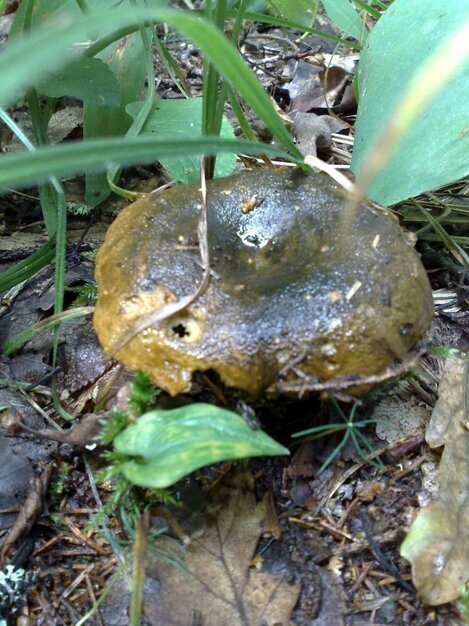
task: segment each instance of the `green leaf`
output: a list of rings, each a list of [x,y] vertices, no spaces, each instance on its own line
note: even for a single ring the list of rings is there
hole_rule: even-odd
[[[77,98],[86,102],[103,105],[116,106],[120,105],[120,96],[118,84],[114,75],[107,65],[101,59],[84,57],[51,75],[37,85],[37,89],[41,94],[51,97],[57,97],[68,96]]]
[[[380,19],[369,36],[359,63],[359,105],[356,125],[355,146],[352,162],[352,170],[359,175],[370,149],[386,127],[390,118],[418,70],[434,55],[436,49],[456,31],[468,17],[468,5],[457,0],[446,0],[443,11],[440,3],[429,3],[424,0],[395,0],[392,6]],[[469,143],[467,103],[469,88],[469,74],[467,60],[440,92],[435,96],[412,127],[401,141],[396,151],[380,172],[375,177],[367,194],[374,200],[386,206],[460,179],[469,174]]]
[[[318,0],[296,0],[294,3],[290,0],[268,0],[269,8],[273,9],[278,14],[286,19],[293,21],[302,26],[311,27],[316,16]]]
[[[117,453],[136,458],[123,463],[121,468],[124,475],[131,482],[142,487],[159,488],[168,487],[198,468],[224,460],[261,456],[288,455],[289,451],[260,430],[254,430],[237,414],[208,404],[198,403],[171,410],[157,409],[139,417],[137,421],[116,437],[114,446]]]
[[[362,22],[359,15],[349,0],[321,0],[324,7],[329,17],[338,28],[359,41],[361,39],[362,29]]]
[[[45,24],[49,21],[53,21],[56,13],[66,9],[78,19],[81,13],[76,1],[66,0],[35,0],[33,4],[31,18],[31,30],[39,26]],[[22,1],[19,5],[15,13],[14,18],[10,32],[10,40],[15,36],[23,33],[23,28],[26,15],[28,2]]]
[[[114,161],[124,164],[133,164],[150,162],[160,158],[179,156],[183,154],[217,154],[225,152],[252,154],[269,154],[278,156],[301,165],[303,160],[296,160],[276,146],[243,140],[232,140],[214,137],[184,140],[174,140],[170,145],[167,141],[162,142],[150,136],[121,138],[119,137],[64,144],[57,146],[40,148],[33,152],[12,154],[0,157],[0,188],[36,182],[47,178],[51,175],[61,176],[80,172],[104,169],[109,162]]]
[[[202,138],[201,124],[202,116],[202,98],[192,98],[183,100],[160,100],[155,104],[151,113],[143,127],[142,134],[152,135],[162,141],[166,140],[170,143],[175,139]],[[200,160],[199,155],[190,155],[182,154],[178,157],[172,157],[160,158],[161,165],[180,183],[197,183],[200,178]],[[216,160],[215,177],[227,176],[233,172],[236,162],[235,154],[224,154]],[[220,134],[221,138],[234,139],[235,135],[228,120],[224,115]],[[141,109],[141,103],[137,102],[129,104],[126,111],[135,119]]]
[[[282,28],[288,28],[293,30],[311,34],[323,38],[327,40],[334,41],[350,48],[360,50],[361,46],[357,43],[335,36],[327,32],[314,28],[299,24],[296,20],[290,20],[280,17],[262,14],[250,11],[245,13],[245,20],[278,26]],[[228,17],[234,17],[236,16],[234,12],[228,12]]]
[[[117,106],[107,106],[112,103],[102,103],[86,102],[83,109],[84,116],[83,125],[83,132],[85,140],[99,137],[124,136],[131,125],[131,119],[125,109],[128,103],[140,98],[144,86],[146,73],[144,45],[140,33],[134,33],[125,37],[109,46],[99,54],[100,59],[106,63],[115,79],[120,97]],[[106,172],[87,174],[85,181],[85,201],[88,206],[93,207],[103,201],[111,192]]]

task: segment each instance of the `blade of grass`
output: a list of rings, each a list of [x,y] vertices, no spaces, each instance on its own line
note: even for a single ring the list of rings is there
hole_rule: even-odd
[[[344,424],[326,424],[317,426],[301,431],[295,433],[291,435],[292,438],[296,438],[306,436],[314,435],[318,433],[323,433],[327,434],[330,432],[336,432],[340,430],[345,430],[347,426]]]
[[[342,44],[356,50],[360,50],[361,46],[356,42],[352,42],[342,38],[332,35],[328,33],[314,28],[310,28],[300,24],[292,22],[287,19],[275,16],[265,15],[261,13],[253,12],[245,12],[245,20],[249,21],[262,23],[281,27],[318,36],[331,41]],[[227,11],[227,17],[236,17],[236,11]]]
[[[31,277],[50,263],[54,257],[55,253],[55,238],[53,238],[44,245],[25,259],[16,264],[15,266],[0,274],[0,292],[5,291],[24,281]]]
[[[191,90],[184,73],[181,69],[177,62],[171,54],[166,46],[160,39],[156,33],[154,33],[153,41],[165,69],[180,92],[186,99],[192,97]]]
[[[336,457],[347,442],[350,435],[350,430],[347,430],[342,440],[334,449],[321,466],[318,472],[318,476],[325,470],[335,457]]]
[[[352,0],[355,5],[376,19],[378,19],[381,17],[382,13],[375,9],[364,1],[365,0]]]
[[[115,161],[125,164],[134,164],[154,161],[162,157],[175,156],[182,154],[214,154],[222,152],[229,152],[251,154],[272,154],[302,166],[303,161],[294,158],[275,146],[238,139],[205,138],[186,140],[174,140],[171,144],[159,141],[150,135],[128,138],[124,141],[119,137],[94,140],[41,148],[33,152],[8,155],[0,158],[0,187],[14,186],[44,179],[52,173],[58,176],[81,172],[86,170],[104,168],[104,164]]]
[[[82,317],[90,314],[94,311],[94,307],[78,307],[52,316],[20,332],[3,345],[3,353],[8,356],[10,355],[19,349],[29,340],[39,334],[47,330],[55,327],[58,322],[69,321],[78,317]]]
[[[360,430],[352,430],[351,433],[352,439],[357,450],[361,453],[363,457],[367,457],[369,462],[373,465],[379,468],[383,468],[384,465],[377,453],[375,449],[370,443]],[[368,451],[370,455],[363,455],[359,443],[358,438],[361,440],[364,446]],[[368,457],[371,455],[371,458]]]
[[[227,93],[227,97],[229,102],[238,122],[243,133],[246,138],[251,141],[257,141],[257,137],[252,130],[241,106],[237,98],[232,89],[228,86]]]
[[[219,136],[221,127],[222,118],[226,96],[225,82],[221,80],[219,72],[212,62],[205,60],[203,71],[203,89],[202,112],[202,133],[207,136]],[[215,0],[215,7],[213,7],[211,0],[207,0],[205,8],[205,17],[207,21],[210,21],[222,31],[224,27],[225,17],[227,7],[226,0]],[[206,157],[205,162],[205,175],[207,179],[213,178],[215,167],[216,155],[211,155]]]
[[[441,225],[437,219],[419,202],[414,199],[410,199],[411,203],[422,212],[422,213],[428,221],[441,241],[448,249],[451,253],[465,268],[469,268],[469,257],[462,247],[457,244]]]

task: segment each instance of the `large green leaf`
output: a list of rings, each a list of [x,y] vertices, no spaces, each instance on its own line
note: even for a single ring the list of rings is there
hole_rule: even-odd
[[[311,27],[313,23],[317,10],[318,0],[297,0],[293,2],[290,0],[273,0],[268,2],[269,8],[273,10],[281,16],[289,20],[293,21],[302,26]]]
[[[351,3],[350,0],[321,0],[322,3],[328,15],[335,25],[341,30],[358,40],[361,38],[362,22],[360,17]]]
[[[160,140],[170,142],[177,138],[184,139],[202,137],[201,125],[202,117],[202,98],[191,98],[182,100],[159,100],[155,103],[152,111],[142,129],[142,134],[152,135]],[[198,182],[200,178],[200,160],[199,155],[192,155],[182,154],[177,157],[164,157],[159,159],[164,168],[179,182],[188,184]],[[235,168],[236,158],[234,154],[225,154],[216,159],[215,177],[222,177],[231,174]],[[224,115],[221,128],[220,137],[229,139],[235,137],[232,127],[228,120]],[[127,111],[133,118],[137,116],[143,105],[139,102],[128,104]]]
[[[85,140],[99,137],[124,136],[131,125],[131,119],[125,109],[127,104],[138,99],[141,95],[145,84],[146,68],[145,51],[141,33],[133,33],[110,45],[98,55],[106,64],[115,78],[120,96],[117,106],[111,106],[107,103],[86,102],[83,109],[83,132]],[[106,172],[86,174],[85,183],[85,200],[87,205],[93,207],[103,201],[111,192]]]
[[[244,419],[237,414],[208,404],[198,403],[171,410],[155,410],[140,416],[133,425],[129,426],[114,439],[115,452],[134,458],[124,463],[121,469],[126,478],[136,485],[153,488],[164,488],[173,484],[191,472],[203,466],[225,460],[261,456],[288,455],[289,451],[260,430],[252,430]]]
[[[352,170],[359,175],[370,149],[386,127],[390,117],[395,111],[396,105],[403,96],[416,73],[434,54],[442,42],[449,39],[469,17],[469,4],[458,0],[445,0],[444,4],[422,0],[395,0],[391,9],[384,14],[369,36],[359,63],[359,89],[360,99],[356,125],[355,146],[352,162]],[[374,179],[367,193],[372,199],[386,206],[457,180],[469,174],[469,143],[467,98],[469,91],[469,61],[465,63],[425,108],[416,122],[401,141],[396,152]]]
[[[57,97],[68,96],[77,98],[88,103],[115,106],[120,105],[120,95],[118,85],[114,74],[104,62],[99,59],[83,57],[54,74],[49,75],[45,80],[38,83],[37,88],[38,92],[49,97]]]

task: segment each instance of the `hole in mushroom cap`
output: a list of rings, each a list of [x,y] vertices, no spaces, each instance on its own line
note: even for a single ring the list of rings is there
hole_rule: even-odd
[[[174,339],[180,340],[186,343],[194,343],[200,341],[202,338],[204,330],[204,313],[199,309],[195,309],[192,311],[188,311],[174,316],[168,320],[165,326],[167,335]]]
[[[175,326],[172,327],[173,332],[181,338],[182,338],[186,336],[190,336],[190,333],[188,332],[186,327],[181,323],[180,323]]]

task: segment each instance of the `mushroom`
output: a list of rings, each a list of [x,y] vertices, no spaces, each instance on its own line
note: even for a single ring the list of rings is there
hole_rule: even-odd
[[[194,371],[215,370],[225,384],[257,396],[280,379],[309,378],[325,382],[346,376],[372,376],[386,369],[397,359],[402,359],[427,331],[432,317],[432,297],[429,283],[417,253],[395,218],[383,210],[361,203],[346,233],[339,232],[345,205],[344,192],[326,174],[304,173],[298,170],[278,171],[256,170],[208,182],[208,233],[212,279],[206,291],[186,309],[139,333],[117,352],[116,358],[132,369],[145,370],[156,384],[173,395],[189,390]],[[154,196],[148,196],[126,207],[111,226],[97,257],[96,276],[99,296],[93,320],[102,347],[109,353],[142,317],[193,292],[202,279],[203,270],[196,235],[201,196],[197,185],[176,187]]]

